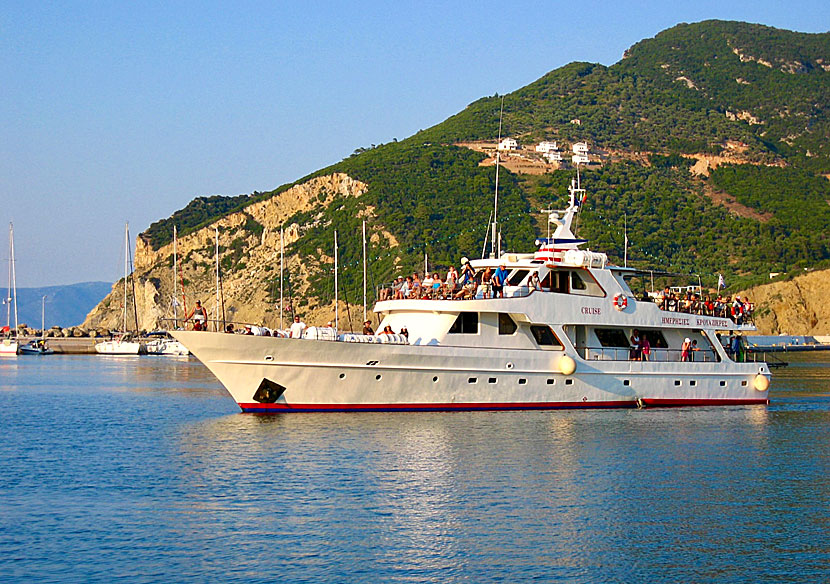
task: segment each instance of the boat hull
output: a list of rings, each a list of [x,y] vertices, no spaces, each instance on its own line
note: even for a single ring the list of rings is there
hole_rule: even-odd
[[[13,356],[18,354],[18,350],[19,348],[17,340],[3,339],[0,343],[0,356]]]
[[[141,351],[141,343],[130,341],[104,341],[95,344],[95,349],[97,353],[107,355],[138,355]]]
[[[569,376],[560,371],[559,362],[565,351],[520,350],[435,346],[385,345],[247,336],[204,332],[178,331],[172,334],[215,374],[243,411],[265,413],[331,411],[494,410],[578,408],[616,408],[650,406],[768,404],[768,392],[754,390],[753,379],[767,366],[744,363],[589,362],[576,357],[576,371]]]

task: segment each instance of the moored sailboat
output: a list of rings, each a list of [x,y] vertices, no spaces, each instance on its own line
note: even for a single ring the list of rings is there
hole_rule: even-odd
[[[14,238],[13,225],[10,221],[9,228],[9,258],[8,283],[7,294],[4,300],[7,315],[6,324],[2,329],[4,336],[0,342],[0,356],[13,356],[18,354],[19,344],[17,336],[19,327],[18,318],[16,280],[14,253]],[[11,327],[12,304],[14,307],[14,330]]]
[[[125,246],[124,269],[124,286],[122,320],[122,331],[115,335],[109,340],[100,342],[95,344],[96,353],[110,355],[136,355],[143,351],[143,345],[138,340],[134,338],[133,333],[128,330],[127,320],[128,310],[128,282],[131,265],[131,259],[129,237],[129,224],[125,224]]]

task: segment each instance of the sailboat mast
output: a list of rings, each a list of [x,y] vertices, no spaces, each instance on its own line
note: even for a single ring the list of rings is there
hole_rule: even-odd
[[[337,231],[334,231],[334,265],[335,271],[334,275],[335,291],[335,334],[339,328],[338,291],[338,254]]]
[[[499,147],[501,142],[504,96],[502,96],[499,123],[498,139],[496,153],[496,160],[495,164],[496,168],[494,201],[494,209],[492,226],[491,249],[491,258],[496,257],[498,236],[497,229],[498,197],[499,178],[500,158],[500,152]]]
[[[217,331],[218,331],[218,320],[221,309],[220,290],[220,272],[219,249],[219,236],[218,225],[215,229],[215,267],[216,289],[216,308],[214,314],[215,314]]]
[[[363,256],[363,322],[367,321],[367,264],[366,241],[366,222],[364,218],[362,225],[362,234]]]
[[[177,228],[178,227],[174,226],[173,243],[173,284],[172,301],[174,316],[174,329],[178,329],[178,322],[177,307],[178,305],[177,294]]]
[[[284,283],[284,230],[281,226],[280,233],[280,324],[279,329],[283,330],[284,303],[284,289],[283,291]]]
[[[123,332],[127,332],[127,308],[128,286],[127,282],[128,278],[129,248],[129,232],[128,221],[125,225],[125,235],[124,258],[124,285],[123,308]]]
[[[46,295],[42,296],[42,317],[41,338],[45,340],[45,305]]]

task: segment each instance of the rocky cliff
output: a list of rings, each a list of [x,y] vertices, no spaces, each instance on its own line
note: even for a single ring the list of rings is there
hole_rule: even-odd
[[[830,270],[821,270],[804,274],[787,281],[776,282],[756,287],[740,293],[741,297],[749,297],[756,305],[756,323],[760,334],[826,335],[830,333],[830,304],[826,301],[830,293]]]
[[[189,311],[196,300],[201,300],[212,320],[216,315],[215,241],[218,229],[222,278],[221,293],[226,318],[230,321],[260,323],[273,327],[279,325],[280,229],[284,229],[285,247],[295,242],[311,229],[327,227],[320,222],[320,213],[336,200],[348,197],[359,197],[365,193],[367,186],[340,172],[306,181],[264,201],[257,202],[178,239],[177,248],[180,270],[179,290],[184,284],[185,299],[179,291],[177,313],[181,316],[185,302]],[[171,323],[162,320],[173,316],[173,242],[154,250],[145,237],[139,236],[136,242],[135,261],[135,302],[139,329],[172,328]],[[82,328],[120,330],[123,316],[123,279],[113,285],[113,290],[88,314]],[[314,263],[286,253],[285,263],[291,274],[292,294],[301,297],[307,287],[307,277],[311,271],[330,269],[332,261],[321,249]],[[330,320],[334,306],[318,306],[312,297],[303,315],[312,324]],[[134,325],[135,317],[132,305],[132,282],[128,283],[128,329]],[[304,224],[284,222],[300,211],[313,219]]]

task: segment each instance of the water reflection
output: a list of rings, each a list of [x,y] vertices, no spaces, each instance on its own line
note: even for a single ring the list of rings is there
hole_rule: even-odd
[[[199,362],[65,357],[18,365],[1,381],[11,389],[0,394],[0,501],[0,573],[8,573],[12,557],[22,579],[48,579],[58,564],[68,579],[90,581],[123,578],[137,580],[308,581],[622,581],[743,579],[751,565],[753,579],[763,581],[809,581],[823,578],[830,555],[827,532],[830,523],[830,403],[825,365],[806,362],[803,376],[779,377],[771,406],[600,411],[310,414],[274,416],[244,415]]]

